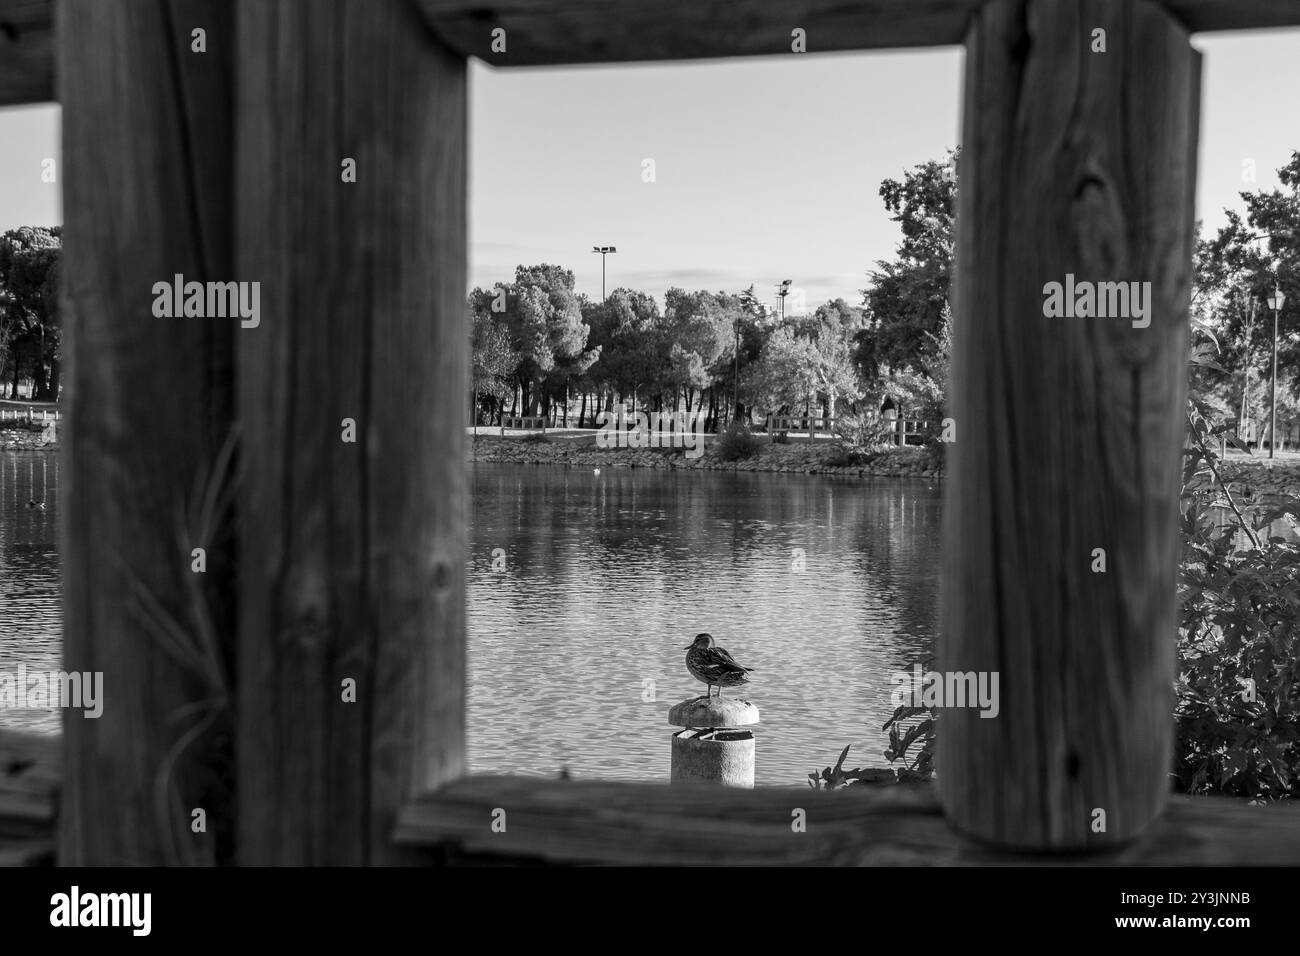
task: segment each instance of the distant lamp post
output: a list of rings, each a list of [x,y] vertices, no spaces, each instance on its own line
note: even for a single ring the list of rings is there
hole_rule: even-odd
[[[1275,284],[1275,289],[1267,298],[1267,304],[1273,312],[1272,376],[1270,406],[1270,448],[1269,455],[1270,459],[1274,458],[1276,443],[1276,394],[1278,350],[1278,316],[1286,298],[1280,289],[1280,285]]]
[[[789,289],[793,281],[788,279],[783,281],[778,290],[778,295],[780,299],[780,318],[783,323],[785,316],[784,307],[785,298],[789,293]]]
[[[602,255],[602,302],[604,302],[606,297],[605,292],[605,258],[607,254],[616,253],[616,248],[612,246],[599,246],[593,248],[593,253],[598,253]]]

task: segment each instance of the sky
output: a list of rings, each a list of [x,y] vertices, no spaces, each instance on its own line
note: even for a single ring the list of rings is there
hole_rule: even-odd
[[[924,51],[816,54],[636,66],[497,70],[473,61],[470,77],[470,287],[511,280],[516,265],[549,262],[574,270],[578,292],[601,296],[601,256],[591,252],[593,245],[613,245],[619,251],[607,257],[607,290],[627,286],[661,297],[669,286],[738,292],[751,284],[770,303],[781,280],[790,279],[810,309],[835,296],[857,305],[876,260],[890,257],[900,237],[879,199],[879,183],[929,159],[937,159],[958,142],[963,51],[953,46]],[[1277,187],[1276,171],[1300,145],[1300,30],[1198,35],[1193,43],[1205,53],[1197,212],[1211,231],[1223,222],[1223,207],[1241,209],[1240,190]],[[41,160],[58,156],[58,107],[0,108],[0,229],[61,222],[59,187],[40,183]],[[1257,182],[1243,182],[1243,163],[1253,159]],[[654,182],[645,182],[646,159],[654,161]]]

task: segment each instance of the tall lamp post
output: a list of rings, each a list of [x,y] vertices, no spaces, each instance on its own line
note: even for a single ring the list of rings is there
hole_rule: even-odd
[[[1269,459],[1274,458],[1276,445],[1276,399],[1278,344],[1278,317],[1285,300],[1279,285],[1275,283],[1275,289],[1267,298],[1267,303],[1274,315],[1272,353],[1272,376],[1270,406],[1270,444]]]
[[[593,253],[598,253],[602,255],[602,302],[604,302],[606,297],[605,292],[605,267],[606,255],[612,253],[616,253],[616,248],[612,246],[599,246],[593,248]]]
[[[789,290],[793,280],[788,279],[783,281],[778,290],[778,295],[780,299],[780,318],[783,324],[785,316],[784,307],[785,297],[789,294]]]

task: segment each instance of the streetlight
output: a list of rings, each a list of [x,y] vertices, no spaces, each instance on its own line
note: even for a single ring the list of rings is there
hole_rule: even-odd
[[[788,279],[783,281],[778,290],[778,295],[780,298],[780,318],[783,323],[785,316],[784,309],[784,304],[785,298],[789,293],[789,288],[793,281]]]
[[[612,246],[601,246],[597,247],[593,247],[593,253],[598,253],[602,255],[602,303],[605,299],[605,258],[607,254],[616,253],[616,248]]]
[[[1276,423],[1276,393],[1278,349],[1278,316],[1286,298],[1280,289],[1280,285],[1275,282],[1275,289],[1267,298],[1267,303],[1274,315],[1272,357],[1272,376],[1270,406],[1270,446],[1269,459],[1274,458],[1276,443],[1275,427]]]

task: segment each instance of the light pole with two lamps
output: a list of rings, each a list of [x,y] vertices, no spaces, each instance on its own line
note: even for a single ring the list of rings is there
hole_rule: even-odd
[[[607,254],[616,253],[616,248],[612,246],[598,246],[593,248],[593,253],[598,253],[602,255],[602,302],[604,302],[606,297],[605,292],[605,264]]]

